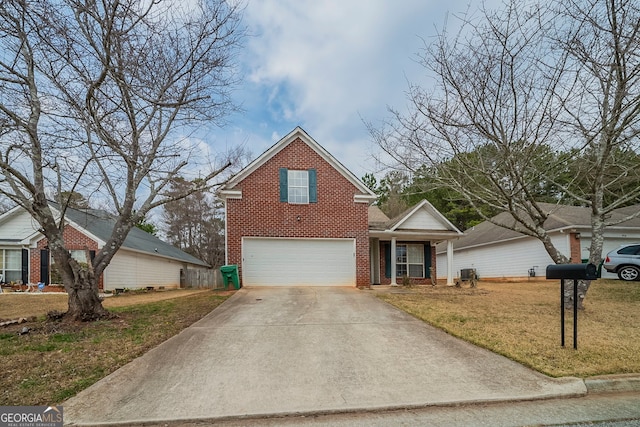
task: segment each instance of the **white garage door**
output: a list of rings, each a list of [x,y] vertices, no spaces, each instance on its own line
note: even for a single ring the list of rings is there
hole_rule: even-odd
[[[296,239],[274,238],[249,238],[245,237],[242,242],[243,259],[242,264],[242,280],[244,286],[355,286],[356,280],[355,255],[355,239]]]

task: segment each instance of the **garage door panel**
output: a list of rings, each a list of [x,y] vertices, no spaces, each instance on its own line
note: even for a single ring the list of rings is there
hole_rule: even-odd
[[[243,238],[243,249],[242,277],[244,286],[355,286],[355,239],[279,239]]]

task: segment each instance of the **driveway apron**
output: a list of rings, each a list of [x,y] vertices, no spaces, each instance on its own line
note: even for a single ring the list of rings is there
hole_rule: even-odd
[[[65,422],[86,425],[229,418],[233,417],[401,408],[472,402],[534,399],[586,394],[585,382],[576,378],[551,379],[505,358],[457,339],[410,316],[377,299],[371,292],[348,288],[288,288],[244,288],[203,319],[64,403]]]

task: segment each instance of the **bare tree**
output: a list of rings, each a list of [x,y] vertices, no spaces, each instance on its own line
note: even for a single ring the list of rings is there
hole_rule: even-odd
[[[213,267],[218,267],[224,264],[225,257],[224,236],[224,222],[221,202],[210,192],[198,191],[179,201],[167,203],[163,208],[164,231],[167,239],[170,243],[188,253],[206,262]],[[183,194],[185,190],[192,187],[193,183],[182,178],[176,178],[171,184],[170,191],[179,194]]]
[[[514,221],[496,224],[539,239],[555,263],[566,263],[569,259],[556,249],[543,225],[551,212],[540,203],[540,185],[553,186],[558,202],[571,199],[592,207],[592,237],[590,261],[597,264],[601,261],[603,233],[611,210],[639,199],[640,186],[628,183],[638,176],[637,169],[615,161],[625,151],[637,152],[640,110],[639,14],[637,2],[621,0],[552,1],[541,4],[511,0],[498,12],[483,10],[478,19],[469,14],[461,18],[462,28],[455,38],[442,32],[434,43],[426,46],[420,62],[436,79],[435,88],[428,90],[418,85],[411,85],[408,95],[410,106],[409,113],[393,111],[393,118],[379,128],[368,124],[372,137],[394,163],[413,170],[425,165],[434,171],[435,185],[459,192],[482,215],[482,206],[498,212],[509,212]],[[572,153],[589,160],[577,171],[570,165]],[[620,185],[624,179],[625,192],[610,196]],[[612,165],[620,175],[609,173]],[[577,173],[573,176],[566,176],[569,169]]]
[[[550,33],[554,43],[568,55],[568,68],[572,83],[571,92],[563,104],[561,134],[568,140],[575,141],[580,150],[580,162],[575,169],[576,181],[582,184],[578,186],[561,186],[570,196],[591,208],[591,220],[592,236],[590,248],[590,261],[597,264],[601,261],[605,227],[639,216],[640,212],[614,222],[610,217],[613,210],[640,201],[640,172],[637,161],[640,150],[640,4],[632,0],[575,0],[566,2],[561,1],[555,6],[558,15],[556,32]]]
[[[378,196],[377,202],[380,208],[389,218],[393,218],[404,212],[409,206],[406,201],[403,193],[408,183],[408,179],[406,174],[394,170],[387,173],[381,180],[377,190]]]
[[[230,162],[204,162],[198,167],[203,179],[183,194],[166,194],[167,183],[194,162],[194,158],[207,159],[207,154],[198,153],[187,135],[194,126],[205,121],[219,124],[232,107],[229,96],[230,86],[235,83],[234,57],[243,36],[238,5],[221,0],[200,0],[185,2],[126,0],[46,0],[40,1],[10,0],[0,4],[0,192],[28,211],[39,224],[62,276],[69,298],[68,316],[75,319],[91,320],[109,315],[98,298],[97,280],[122,244],[130,229],[152,209],[201,189],[214,186]],[[111,207],[117,219],[110,238],[88,266],[82,266],[71,257],[63,239],[65,202],[60,199],[59,213],[51,210],[46,193],[74,192],[79,189]]]
[[[507,211],[512,214],[514,222],[496,224],[513,229],[540,239],[553,260],[558,263],[567,262],[567,258],[555,248],[543,225],[549,215],[532,196],[540,182],[560,171],[559,165],[549,164],[541,171],[532,160],[548,147],[561,148],[555,129],[563,100],[557,98],[557,88],[562,80],[566,54],[557,54],[548,43],[545,33],[552,27],[549,15],[541,8],[523,8],[521,2],[512,1],[504,11],[492,12],[485,10],[481,19],[476,21],[463,18],[462,29],[453,39],[444,31],[435,43],[427,46],[421,58],[422,65],[436,75],[437,83],[434,89],[426,89],[418,85],[411,85],[409,90],[410,112],[406,114],[394,110],[394,119],[381,129],[369,128],[375,141],[396,162],[414,171],[426,165],[433,171],[434,185],[458,191],[481,215],[485,215],[484,205],[497,212]],[[492,216],[485,220],[494,221]]]

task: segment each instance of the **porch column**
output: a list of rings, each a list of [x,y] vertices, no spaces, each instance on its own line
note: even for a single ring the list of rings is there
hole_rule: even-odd
[[[376,285],[380,285],[380,243],[378,238],[370,238],[370,255],[371,277],[371,284]]]
[[[396,269],[396,237],[392,237],[391,240],[391,255],[390,259],[391,265],[391,286],[397,286],[396,277],[397,276]]]
[[[454,286],[453,277],[453,241],[448,239],[447,244],[447,286]]]

